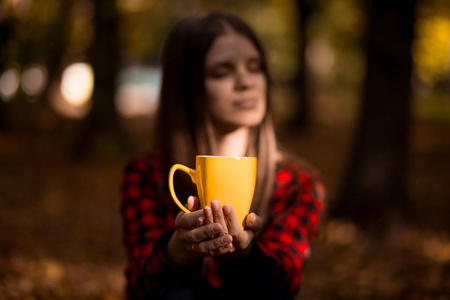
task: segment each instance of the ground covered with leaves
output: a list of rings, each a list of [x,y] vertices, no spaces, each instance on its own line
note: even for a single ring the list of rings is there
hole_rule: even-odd
[[[127,131],[135,143],[126,154],[107,153],[82,160],[73,159],[72,148],[77,125],[72,122],[53,129],[13,129],[0,133],[0,299],[123,299],[125,255],[121,242],[121,221],[119,211],[119,184],[123,167],[127,161],[145,150],[148,133],[142,123],[133,121],[126,124]],[[371,235],[346,221],[324,218],[319,236],[312,243],[312,256],[307,267],[299,299],[450,299],[450,226],[450,171],[450,126],[439,124],[415,124],[412,130],[408,177],[410,204],[408,218],[398,222],[387,234],[380,236]],[[285,147],[307,158],[321,170],[328,189],[329,201],[333,201],[338,191],[348,154],[353,131],[347,125],[337,126],[317,126],[303,133],[286,133],[280,136]]]

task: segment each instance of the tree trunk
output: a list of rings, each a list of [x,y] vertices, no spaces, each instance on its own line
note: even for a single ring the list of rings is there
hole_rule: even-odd
[[[51,86],[53,82],[58,81],[61,77],[61,62],[67,51],[67,47],[70,43],[71,25],[70,19],[74,4],[74,0],[66,0],[59,3],[58,15],[59,17],[54,19],[51,29],[47,32],[46,37],[47,39],[52,41],[50,48],[45,57],[48,75],[48,82],[47,86],[43,92],[41,98],[42,105],[50,105],[49,102],[52,96]]]
[[[388,226],[393,216],[401,217],[405,212],[407,201],[405,182],[406,174],[408,141],[410,122],[411,90],[410,81],[412,66],[411,49],[415,16],[415,0],[407,1],[371,0],[369,4],[367,64],[362,110],[354,150],[351,157],[348,173],[336,206],[331,211],[332,216],[348,218],[362,226],[375,225]]]
[[[95,26],[95,38],[90,50],[90,55],[94,72],[95,82],[93,94],[93,106],[88,116],[85,121],[81,136],[78,140],[76,148],[76,156],[79,158],[100,154],[116,154],[124,149],[125,136],[122,131],[118,114],[114,104],[117,82],[116,82],[119,69],[118,15],[116,6],[114,0],[94,0],[95,8],[94,20]]]
[[[6,47],[9,39],[11,35],[13,23],[9,17],[4,17],[0,22],[0,75],[5,71],[6,63]],[[1,98],[0,101],[0,130],[7,130],[7,124],[5,110],[5,106]]]
[[[313,8],[309,0],[298,0],[297,5],[299,13],[299,20],[298,24],[299,30],[299,40],[298,63],[298,73],[294,82],[294,86],[297,93],[299,102],[292,125],[295,129],[303,129],[309,124],[311,112],[310,109],[310,94],[308,82],[308,73],[306,61],[306,48],[308,44],[307,27],[307,23],[311,12]]]

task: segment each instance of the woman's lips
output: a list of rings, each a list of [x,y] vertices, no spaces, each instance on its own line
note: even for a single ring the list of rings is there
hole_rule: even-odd
[[[233,103],[235,107],[243,109],[248,109],[253,108],[257,106],[258,102],[256,98],[251,98],[249,99],[244,99],[238,100]]]

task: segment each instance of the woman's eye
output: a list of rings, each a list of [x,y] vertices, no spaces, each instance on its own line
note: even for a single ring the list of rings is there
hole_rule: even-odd
[[[228,75],[230,71],[230,68],[225,66],[221,66],[216,68],[215,68],[210,71],[209,74],[212,78],[220,78],[224,77]]]
[[[249,71],[254,72],[259,72],[263,69],[262,68],[261,64],[259,60],[253,60],[249,62],[247,66]]]

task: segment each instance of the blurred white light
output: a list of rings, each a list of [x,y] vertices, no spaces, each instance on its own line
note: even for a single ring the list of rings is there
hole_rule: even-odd
[[[73,119],[81,119],[85,118],[88,114],[92,106],[92,101],[87,101],[84,105],[78,106],[73,105],[67,101],[67,100],[62,94],[61,89],[59,83],[53,83],[49,88],[51,96],[49,100],[52,107],[56,112],[65,117]]]
[[[159,68],[137,65],[127,67],[120,72],[119,81],[119,86],[115,101],[116,107],[119,113],[124,117],[128,118],[149,116],[155,113],[158,104],[158,100],[161,72]]]
[[[6,101],[10,100],[13,95],[17,92],[19,85],[20,81],[20,77],[19,70],[16,68],[11,68],[7,70],[0,76],[0,95],[3,100]]]
[[[40,65],[36,64],[26,69],[22,74],[22,78],[21,85],[24,92],[30,96],[34,96],[42,93],[45,88],[47,84],[47,73],[44,67]]]
[[[156,111],[157,102],[157,98],[159,89],[156,87],[149,84],[137,84],[129,83],[127,84],[123,84],[119,89],[116,99],[116,107],[121,114],[125,117],[130,117],[143,116],[150,115]]]
[[[82,106],[87,103],[90,99],[92,94],[94,83],[94,75],[92,67],[86,63],[74,63],[66,68],[63,72],[62,76],[61,87],[60,87],[62,95],[63,95],[67,102],[74,106]]]

